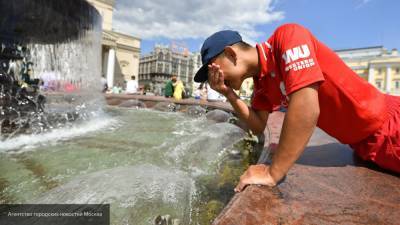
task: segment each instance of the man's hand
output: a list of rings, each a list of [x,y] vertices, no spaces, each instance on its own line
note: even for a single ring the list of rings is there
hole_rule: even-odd
[[[268,166],[264,164],[260,164],[256,165],[253,165],[248,168],[240,178],[239,184],[238,184],[234,190],[236,192],[241,192],[247,185],[254,184],[270,186],[275,186],[277,182],[274,179],[271,175],[269,171],[269,166]]]
[[[210,87],[223,95],[227,97],[227,95],[233,92],[232,88],[231,88],[225,84],[224,79],[224,74],[219,65],[213,63],[210,65],[208,65],[208,82],[210,85]]]

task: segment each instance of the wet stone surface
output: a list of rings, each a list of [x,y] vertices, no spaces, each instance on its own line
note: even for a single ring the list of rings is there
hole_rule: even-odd
[[[274,188],[258,186],[248,186],[245,191],[234,196],[213,224],[223,225],[270,224],[399,224],[400,218],[400,176],[379,170],[376,166],[361,161],[347,145],[342,145],[317,128],[306,150],[296,164],[290,171],[284,181]],[[271,132],[270,148],[275,149],[281,124],[284,114],[272,114],[269,124]]]
[[[134,99],[130,99],[132,100],[128,100],[123,102],[118,105],[119,107],[132,108],[146,108],[146,106],[142,101]]]
[[[397,224],[400,219],[400,194],[399,190],[400,184],[399,179],[389,175],[367,169],[347,166],[334,168],[316,167],[301,165],[295,165],[284,182],[275,188],[250,186],[243,193],[237,194],[219,217],[215,220],[214,224],[311,224]]]
[[[228,113],[222,110],[216,109],[211,111],[206,114],[206,118],[209,120],[217,122],[227,122],[232,116]]]

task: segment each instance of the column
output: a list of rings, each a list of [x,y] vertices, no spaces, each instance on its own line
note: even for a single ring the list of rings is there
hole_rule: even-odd
[[[106,77],[107,74],[107,71],[108,57],[109,54],[107,53],[109,53],[108,50],[107,51],[103,51],[102,54],[102,76],[103,74],[106,79],[107,75]]]
[[[115,58],[115,50],[112,48],[111,47],[108,53],[107,73],[107,84],[109,88],[112,88],[113,86],[114,76]]]
[[[391,69],[390,65],[387,65],[386,70],[386,80],[385,85],[386,83],[386,89],[385,89],[387,93],[390,93],[391,91]]]
[[[368,78],[368,82],[373,85],[375,86],[374,79],[374,69],[372,65],[370,65],[369,69]]]

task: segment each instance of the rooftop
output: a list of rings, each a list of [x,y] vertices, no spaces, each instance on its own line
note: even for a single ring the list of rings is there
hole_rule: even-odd
[[[372,50],[382,50],[384,49],[383,46],[370,46],[368,47],[352,48],[343,49],[339,49],[333,50],[336,52],[340,52],[353,51],[357,51]]]

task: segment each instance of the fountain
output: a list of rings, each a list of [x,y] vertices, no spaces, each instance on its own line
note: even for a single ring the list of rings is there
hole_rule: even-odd
[[[1,140],[8,140],[19,134],[36,134],[65,126],[72,121],[86,118],[92,109],[87,109],[93,102],[100,100],[94,94],[93,90],[100,90],[99,78],[101,35],[100,17],[97,11],[85,1],[81,0],[62,1],[52,0],[18,0],[12,1],[0,0],[0,13],[2,17],[0,24],[0,134]]]
[[[153,109],[139,109],[143,104],[137,101],[126,102],[119,107],[106,107],[101,93],[100,74],[101,26],[98,12],[84,0],[0,0],[0,95],[0,204],[47,203],[111,204],[111,224],[209,224],[233,195],[233,188],[243,170],[251,163],[249,155],[255,142],[245,141],[246,133],[240,128],[228,122],[231,114],[219,112],[211,113],[206,117],[207,110],[198,106],[188,109],[186,113],[179,113],[179,104],[160,103]]]

